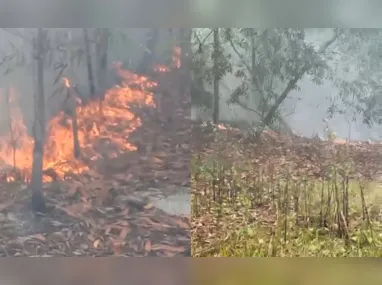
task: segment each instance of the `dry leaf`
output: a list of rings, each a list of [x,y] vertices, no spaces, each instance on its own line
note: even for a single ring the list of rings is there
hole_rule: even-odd
[[[152,245],[150,240],[146,241],[146,242],[144,247],[147,252],[150,252],[152,248]]]
[[[144,206],[144,209],[148,210],[154,208],[154,204],[152,203],[148,203],[148,204]]]
[[[190,229],[190,224],[189,224],[185,222],[181,220],[183,219],[173,219],[176,224],[181,228],[186,229]]]
[[[190,149],[189,148],[189,144],[182,144],[180,145],[181,147],[182,148],[186,150]]]
[[[173,257],[177,255],[177,253],[168,251],[166,251],[163,253],[165,257]]]
[[[129,222],[124,220],[120,220],[122,221],[118,221],[118,222],[114,224],[116,225],[124,227],[128,227],[129,226]]]
[[[47,145],[48,165],[52,165],[53,174],[57,174],[59,188],[46,194],[47,202],[67,214],[57,215],[58,221],[52,221],[52,226],[58,228],[51,231],[47,239],[41,234],[18,238],[23,242],[28,240],[39,241],[45,244],[34,254],[42,256],[44,250],[49,250],[49,256],[58,254],[58,248],[65,246],[72,249],[71,255],[92,255],[96,249],[111,247],[116,254],[123,253],[125,242],[129,238],[129,251],[136,251],[140,255],[143,246],[146,251],[151,251],[152,243],[149,239],[156,239],[156,231],[160,231],[159,235],[169,239],[172,243],[183,242],[189,238],[186,231],[179,231],[172,236],[171,231],[174,226],[171,216],[155,209],[154,205],[146,200],[138,201],[127,200],[122,202],[121,196],[131,196],[131,190],[141,187],[147,189],[146,181],[166,180],[184,182],[189,173],[189,168],[182,172],[170,169],[173,161],[183,168],[188,165],[190,147],[187,143],[189,130],[189,121],[185,119],[187,115],[187,109],[173,107],[177,112],[172,125],[174,132],[158,130],[158,118],[154,116],[146,121],[147,105],[154,106],[151,87],[148,94],[143,90],[126,92],[127,83],[120,87],[116,86],[110,91],[119,95],[105,98],[105,111],[101,117],[99,112],[93,113],[84,104],[77,114],[80,127],[79,136],[81,146],[81,160],[71,159],[66,160],[62,158],[72,156],[73,148],[57,133],[46,134],[52,139],[53,145]],[[71,120],[60,112],[52,122],[59,122],[52,129],[67,133]],[[150,153],[146,161],[137,152],[138,140]],[[12,248],[8,254],[23,255],[23,250],[18,243],[19,248]],[[104,201],[116,203],[107,207],[97,204]],[[4,165],[11,165],[11,161],[0,156],[0,161],[4,160]],[[126,79],[129,83],[139,78],[131,73],[134,78]],[[113,236],[117,240],[104,239],[105,235]],[[109,189],[113,186],[117,190],[110,195]],[[31,155],[25,152],[18,154],[27,157]],[[6,230],[2,234],[6,244]],[[143,245],[140,237],[148,240]],[[55,179],[46,172],[46,178]],[[0,209],[9,206],[0,204]],[[166,251],[165,255],[171,255],[171,251]],[[140,219],[146,214],[147,220]],[[16,232],[24,232],[24,227]],[[11,223],[20,223],[18,219]],[[135,229],[137,233],[129,234]],[[185,228],[185,223],[179,226]],[[183,232],[180,238],[178,232]],[[153,107],[153,114],[157,111]],[[72,198],[77,198],[74,203]],[[7,238],[12,239],[12,234]],[[55,230],[61,230],[55,234]],[[100,250],[97,254],[103,254]]]
[[[125,216],[123,217],[128,217],[130,212],[130,209],[129,208],[125,208],[121,213],[121,215]]]
[[[167,251],[180,253],[185,251],[185,248],[180,246],[180,247],[171,246],[167,245],[160,244],[156,244],[151,246],[152,250],[162,250]]]
[[[36,239],[40,241],[46,241],[46,238],[41,234],[34,234],[36,235],[31,235],[23,237],[18,237],[18,241],[22,243],[26,242],[27,241],[32,239]]]
[[[70,196],[74,196],[79,190],[79,189],[83,187],[83,184],[81,182],[73,180],[73,181],[68,185],[69,187],[67,191],[68,195]]]
[[[97,239],[98,240],[94,241],[93,246],[94,248],[98,249],[102,247],[102,244],[101,240]]]
[[[133,177],[133,176],[130,172],[128,175],[124,174],[116,174],[112,176],[118,180],[125,182],[129,182]]]
[[[173,169],[181,169],[185,168],[185,164],[183,162],[179,162],[175,161],[170,163],[172,164],[171,165]]]
[[[112,246],[114,253],[114,254],[118,255],[122,253],[123,252],[123,248],[125,244],[125,242],[118,241],[114,241],[112,242]]]
[[[131,231],[131,229],[127,227],[123,227],[121,231],[119,237],[120,240],[125,240],[127,236]]]
[[[143,223],[145,220],[146,224],[141,225],[144,226],[145,226],[152,229],[152,230],[156,230],[160,231],[170,227],[169,225],[162,223],[158,223],[151,220],[150,218],[146,217],[141,217],[140,219]]]
[[[152,157],[152,161],[150,161],[154,164],[163,164],[163,160],[156,157]]]
[[[89,241],[94,242],[96,240],[93,234],[88,234],[87,237]]]

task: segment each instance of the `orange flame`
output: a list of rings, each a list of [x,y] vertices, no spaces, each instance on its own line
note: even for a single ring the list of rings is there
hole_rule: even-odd
[[[177,46],[176,45],[173,49],[173,53],[172,58],[173,64],[176,68],[180,68],[181,66],[181,56],[182,52],[181,47]]]
[[[64,83],[67,88],[70,88],[70,82],[68,78],[64,77],[63,76]]]
[[[116,65],[118,73],[124,80],[122,86],[116,86],[108,90],[102,103],[102,115],[99,110],[100,102],[91,102],[88,106],[76,106],[79,141],[83,156],[93,161],[101,157],[100,153],[94,150],[94,146],[103,141],[108,145],[116,146],[106,154],[109,158],[117,157],[118,152],[136,150],[135,146],[128,141],[129,135],[141,125],[141,119],[131,111],[131,105],[146,105],[155,107],[153,95],[148,89],[158,84],[145,77],[137,75],[127,70],[123,70],[120,65]],[[6,131],[0,134],[0,169],[7,171],[17,168],[28,181],[31,174],[33,149],[33,138],[28,134],[28,130],[23,121],[22,113],[17,103],[17,91],[13,88],[9,91],[13,102],[9,107],[9,114],[8,119],[11,123]],[[48,131],[44,157],[44,169],[52,168],[58,176],[64,177],[67,172],[80,173],[88,169],[87,164],[74,159],[74,142],[72,126],[72,118],[62,111],[48,123]],[[67,89],[71,86],[69,78],[62,78]],[[9,174],[5,177],[8,182],[14,181],[15,177]],[[0,92],[1,100],[5,97]],[[129,86],[137,86],[141,88],[133,88]],[[46,176],[45,180],[52,180]],[[74,160],[76,165],[73,167]]]
[[[137,147],[129,142],[129,137],[134,130],[141,126],[141,120],[132,110],[133,105],[156,107],[153,94],[150,90],[159,84],[150,80],[146,77],[135,74],[128,70],[123,69],[121,63],[117,62],[114,67],[124,82],[119,86],[115,86],[107,91],[102,102],[102,114],[100,110],[100,102],[92,102],[85,106],[80,106],[81,100],[74,94],[69,93],[76,98],[75,113],[77,114],[78,138],[81,150],[82,159],[74,159],[74,152],[73,118],[63,112],[63,111],[50,120],[48,124],[43,164],[45,170],[54,169],[54,173],[63,179],[67,173],[78,174],[89,169],[89,162],[95,161],[101,157],[116,158],[120,152],[135,151]],[[28,129],[24,123],[22,113],[18,103],[18,95],[15,88],[11,88],[9,104],[4,101],[6,97],[2,96],[2,92],[0,88],[0,107],[7,106],[7,112],[0,112],[7,115],[8,124],[4,124],[0,121],[0,169],[4,175],[0,172],[0,181],[4,179],[9,182],[22,178],[28,181],[31,175],[34,140],[28,133]],[[177,68],[181,66],[180,57],[181,51],[180,47],[175,47],[173,53],[173,66]],[[63,81],[69,92],[75,92],[71,87],[71,81],[64,76]],[[157,66],[154,71],[167,72],[171,69],[163,66]],[[43,181],[48,181],[54,178],[46,176]],[[96,148],[102,144],[102,154]],[[4,125],[8,128],[1,128]]]

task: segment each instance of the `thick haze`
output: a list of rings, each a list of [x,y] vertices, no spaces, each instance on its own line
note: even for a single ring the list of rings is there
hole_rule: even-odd
[[[287,109],[294,109],[294,113],[285,118],[295,133],[310,137],[318,132],[322,135],[326,124],[322,121],[327,117],[326,113],[330,103],[327,99],[328,96],[335,96],[337,91],[329,81],[320,86],[311,82],[307,77],[299,82],[301,92],[293,91],[283,106]],[[31,45],[18,36],[14,36],[0,28],[0,60],[3,56],[12,54],[11,42],[24,55],[30,68],[20,67],[6,75],[0,76],[0,91],[8,86],[14,87],[20,95],[26,123],[30,126],[33,121],[33,97],[34,83],[31,65]],[[111,45],[108,56],[110,69],[113,61],[126,61],[130,59],[134,67],[143,55],[148,28],[132,28],[130,29],[117,29],[124,32],[130,39],[129,43],[119,40]],[[365,125],[359,122],[349,122],[344,116],[337,116],[329,121],[329,127],[340,137],[346,138],[350,135],[351,139],[357,140],[378,139],[382,134],[382,128],[377,126],[370,129]],[[253,113],[243,110],[237,106],[229,106],[225,103],[229,95],[240,82],[231,74],[225,77],[221,85],[221,119],[228,120],[243,120],[252,121],[257,119]],[[78,84],[82,92],[88,92],[86,64],[83,60],[81,65],[75,69],[75,76],[74,83]],[[50,97],[57,86],[52,86],[57,73],[47,66],[44,73],[46,97]],[[318,45],[330,36],[330,29],[313,29],[308,39]],[[2,127],[7,125],[4,109],[0,108],[0,123]],[[77,43],[82,44],[82,29],[75,29]],[[36,29],[15,29],[32,36]],[[64,31],[64,29],[51,29],[51,35]],[[48,111],[52,115],[56,112],[55,107],[51,106]],[[198,112],[194,108],[192,117],[196,118]],[[3,65],[0,69],[3,73],[7,67]],[[234,51],[226,50],[234,55]]]
[[[4,89],[8,87],[14,87],[21,98],[21,102],[25,123],[30,127],[33,121],[33,101],[34,83],[36,79],[34,76],[31,44],[22,39],[20,36],[25,36],[31,39],[36,35],[36,29],[11,29],[10,32],[0,28],[0,61],[6,56],[11,55],[14,51],[12,46],[19,50],[19,54],[25,55],[26,63],[22,66],[5,75],[4,73],[8,67],[14,66],[14,64],[3,64],[0,68],[0,94],[4,95]],[[130,61],[132,67],[136,67],[142,57],[144,52],[149,29],[145,28],[123,28],[119,29],[110,29],[114,36],[109,46],[108,53],[108,66],[111,71],[113,62],[118,61]],[[72,83],[76,84],[81,92],[89,92],[87,73],[85,58],[83,57],[80,65],[73,68],[74,74],[71,78]],[[59,71],[54,71],[52,67],[47,66],[44,73],[45,93],[45,97],[49,98],[59,86],[63,84],[62,80],[54,86],[54,81]],[[47,112],[50,116],[54,115],[57,111],[60,99],[65,98],[64,94],[55,94],[56,102],[49,105]],[[73,42],[80,46],[83,46],[83,38],[82,29],[71,29],[73,33]],[[4,106],[0,106],[0,127],[4,130],[8,125],[6,112],[4,112]],[[157,45],[163,48],[164,43],[171,44],[165,34],[169,29],[161,29],[161,42]],[[49,36],[53,37],[66,34],[67,29],[50,29]],[[122,34],[127,35],[129,41],[123,40]],[[113,80],[111,77],[110,83],[112,86]],[[94,56],[94,49],[91,54]]]
[[[338,92],[331,82],[325,80],[323,85],[317,85],[310,81],[309,78],[305,77],[297,83],[302,91],[292,91],[284,103],[283,108],[286,110],[294,110],[293,113],[285,118],[293,131],[297,134],[309,137],[319,134],[324,138],[324,131],[326,124],[323,120],[328,118],[327,111],[330,105],[329,96],[335,97]],[[344,116],[339,115],[328,120],[329,128],[336,133],[337,137],[346,138],[350,137],[353,140],[378,140],[382,133],[382,127],[376,126],[370,129],[366,125],[362,123],[362,119],[355,122],[350,121]],[[244,110],[238,106],[229,106],[226,102],[229,96],[232,92],[241,82],[232,74],[228,74],[222,81],[221,85],[220,118],[224,120],[234,120],[256,121],[258,117],[251,112]],[[311,29],[306,40],[318,45],[331,37],[331,29]],[[193,119],[200,118],[208,119],[211,116],[195,109],[192,110]],[[233,60],[239,60],[228,45],[226,48],[227,53],[231,53]],[[289,115],[289,111],[284,111]]]

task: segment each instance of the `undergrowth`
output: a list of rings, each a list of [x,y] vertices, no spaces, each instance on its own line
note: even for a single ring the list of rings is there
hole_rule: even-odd
[[[201,152],[193,155],[192,166],[192,215],[193,219],[192,240],[193,256],[200,257],[305,257],[309,256],[322,257],[382,257],[382,214],[380,205],[382,200],[382,188],[379,183],[365,180],[361,177],[350,176],[351,162],[343,159],[326,167],[326,174],[319,178],[313,178],[302,171],[295,172],[287,167],[277,171],[268,165],[256,165],[246,154],[237,155],[236,159],[226,153],[238,153],[239,149],[233,149],[229,152],[225,152],[215,149],[207,154]]]

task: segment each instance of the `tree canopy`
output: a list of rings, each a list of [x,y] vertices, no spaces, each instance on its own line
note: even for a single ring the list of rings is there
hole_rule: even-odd
[[[224,80],[225,75],[232,72],[242,83],[230,94],[228,103],[238,105],[257,114],[260,120],[260,130],[276,121],[281,121],[285,112],[282,105],[293,89],[298,91],[301,78],[308,78],[311,82],[320,85],[327,81],[331,82],[338,91],[334,94],[324,94],[323,101],[327,96],[331,101],[331,105],[328,111],[328,116],[345,115],[353,120],[361,119],[370,126],[382,123],[382,112],[381,105],[382,101],[380,72],[382,68],[379,58],[382,54],[382,42],[381,31],[376,29],[303,29],[281,28],[264,29],[246,28],[220,28],[220,49],[215,52],[212,43],[211,29],[193,29],[194,65],[194,84],[199,89],[207,90],[215,72],[219,73],[220,78]],[[201,106],[205,108],[212,108],[212,94],[200,92],[193,92],[193,106]],[[219,58],[220,64],[214,68],[212,62],[215,57]],[[320,34],[320,40],[311,40],[314,34]]]

